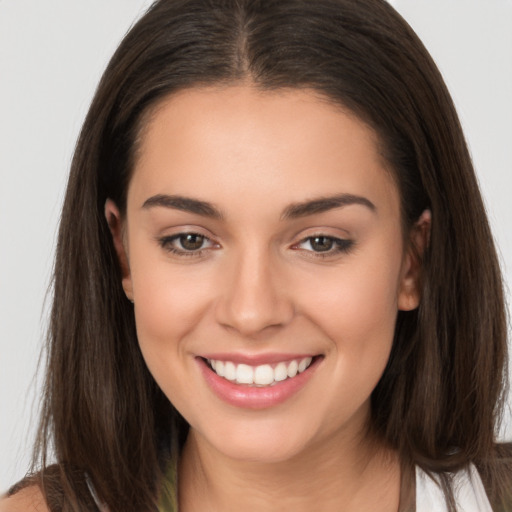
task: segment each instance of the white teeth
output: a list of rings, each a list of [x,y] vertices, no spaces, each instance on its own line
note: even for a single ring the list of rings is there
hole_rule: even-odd
[[[242,384],[252,384],[254,381],[254,371],[252,367],[244,364],[239,364],[236,369],[236,382]]]
[[[271,384],[274,380],[274,371],[270,365],[260,365],[262,366],[257,366],[254,372],[254,383],[257,385],[267,385]]]
[[[298,371],[298,364],[296,360],[293,360],[288,366],[287,371],[288,377],[292,378],[295,377]]]
[[[238,384],[261,386],[268,386],[294,377],[299,373],[303,372],[312,364],[312,357],[307,357],[299,360],[292,360],[288,362],[281,362],[273,367],[269,364],[265,364],[254,367],[246,364],[236,364],[230,361],[212,360],[207,360],[211,367],[218,375],[230,381],[234,381]]]
[[[224,376],[227,380],[231,380],[232,381],[236,379],[236,368],[233,362],[225,362],[224,367]]]
[[[310,357],[301,360],[298,366],[298,370],[300,374],[301,373],[311,364],[312,361],[312,358]]]
[[[215,362],[216,364],[214,368],[217,374],[222,377],[225,375],[225,367],[224,362],[219,360]]]
[[[274,377],[277,382],[285,380],[288,376],[287,369],[287,365],[282,362],[278,364],[274,370]]]

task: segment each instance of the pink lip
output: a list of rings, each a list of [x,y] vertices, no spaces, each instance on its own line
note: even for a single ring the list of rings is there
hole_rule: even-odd
[[[295,377],[284,380],[268,387],[255,387],[233,383],[217,375],[208,365],[204,359],[197,357],[196,360],[208,385],[219,398],[231,405],[242,408],[251,409],[262,409],[271,407],[283,403],[304,387],[312,376],[322,358],[314,359],[312,364],[306,370]],[[232,354],[228,357],[218,357],[221,355],[217,353],[215,359],[238,362]],[[280,362],[287,359],[279,359]]]

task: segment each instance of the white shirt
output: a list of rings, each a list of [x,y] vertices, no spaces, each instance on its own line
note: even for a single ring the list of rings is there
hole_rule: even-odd
[[[471,464],[467,468],[456,473],[453,480],[454,494],[458,512],[493,512],[488,499],[481,479],[475,467]],[[416,512],[445,512],[447,509],[444,494],[440,486],[417,466],[416,471]]]

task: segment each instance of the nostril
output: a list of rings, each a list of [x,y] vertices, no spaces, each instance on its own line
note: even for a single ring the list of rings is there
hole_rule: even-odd
[[[294,316],[294,310],[291,304],[285,301],[281,302],[274,299],[262,297],[254,298],[250,300],[247,297],[229,301],[227,300],[222,304],[220,304],[216,312],[217,320],[224,327],[233,329],[245,336],[253,336],[261,332],[280,328],[288,324]]]

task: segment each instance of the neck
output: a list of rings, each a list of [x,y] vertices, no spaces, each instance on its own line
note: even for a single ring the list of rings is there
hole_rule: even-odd
[[[398,508],[400,489],[400,467],[397,455],[382,443],[367,435],[364,440],[337,435],[319,445],[312,446],[286,461],[270,462],[238,460],[227,457],[213,447],[199,434],[191,429],[181,458],[179,470],[179,490],[180,512],[219,511],[269,512],[287,510],[298,512],[321,510],[325,512],[347,512],[369,510],[396,512]]]

